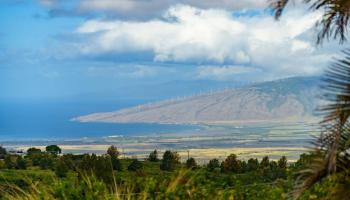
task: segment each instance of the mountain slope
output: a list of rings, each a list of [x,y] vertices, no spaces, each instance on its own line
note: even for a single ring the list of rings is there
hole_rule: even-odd
[[[97,113],[76,118],[74,119],[83,122],[117,122],[121,123],[134,122],[159,123],[196,123],[219,122],[244,122],[267,121],[299,121],[312,118],[313,114],[312,112],[317,104],[316,96],[319,92],[317,78],[297,77],[268,82],[237,88],[180,99],[163,101],[155,103],[142,105],[117,111],[104,113]]]

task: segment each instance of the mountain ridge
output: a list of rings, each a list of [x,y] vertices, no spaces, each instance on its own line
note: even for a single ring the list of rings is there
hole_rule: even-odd
[[[165,100],[110,112],[100,113],[95,113],[74,118],[74,120],[82,122],[98,122],[121,123],[203,123],[226,122],[248,122],[265,121],[269,122],[274,121],[303,121],[315,118],[313,111],[318,103],[318,99],[316,97],[319,93],[318,83],[319,77],[292,77],[278,80],[253,84],[236,88],[232,88],[212,93],[208,93],[184,98]]]

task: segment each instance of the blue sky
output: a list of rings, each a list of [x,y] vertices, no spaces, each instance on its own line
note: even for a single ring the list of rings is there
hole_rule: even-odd
[[[268,10],[266,0],[229,1],[225,0],[212,1],[208,0],[151,0],[147,1],[127,0],[32,0],[3,0],[0,5],[0,99],[7,101],[18,101],[56,99],[68,99],[84,94],[95,94],[102,91],[108,93],[122,88],[126,89],[178,80],[252,81],[261,81],[293,76],[307,75],[308,76],[319,75],[338,50],[337,44],[327,43],[321,47],[317,47],[314,40],[315,32],[314,25],[322,13],[310,13],[302,6],[298,5],[288,8],[283,18],[276,23]]]

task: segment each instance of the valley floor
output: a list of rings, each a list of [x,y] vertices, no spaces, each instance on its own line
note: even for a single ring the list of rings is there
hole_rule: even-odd
[[[305,152],[310,144],[313,135],[317,135],[317,126],[310,124],[285,123],[271,124],[258,123],[258,124],[239,125],[235,124],[202,124],[200,129],[192,131],[186,131],[173,133],[132,136],[113,135],[102,137],[88,138],[84,138],[77,140],[58,140],[36,141],[16,141],[2,142],[3,145],[9,149],[25,150],[30,147],[34,146],[42,149],[49,144],[57,144],[62,147],[64,153],[94,153],[101,154],[105,152],[109,145],[116,145],[126,157],[136,157],[143,160],[154,148],[162,152],[168,149],[179,152],[183,160],[187,158],[188,154],[200,162],[204,163],[213,158],[223,159],[228,155],[233,153],[244,159],[253,157],[260,158],[267,155],[273,159],[277,159],[282,155],[287,156],[288,160],[295,161],[301,153]]]

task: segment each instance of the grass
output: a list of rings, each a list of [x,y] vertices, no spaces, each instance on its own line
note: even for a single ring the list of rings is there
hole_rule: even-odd
[[[222,173],[216,170],[209,172],[204,168],[200,168],[195,170],[185,169],[182,163],[178,165],[175,171],[169,172],[159,170],[160,162],[156,162],[142,161],[144,170],[135,172],[126,170],[126,167],[131,163],[132,159],[121,159],[124,170],[120,172],[114,172],[115,178],[113,184],[107,184],[94,176],[76,172],[71,172],[64,178],[59,178],[51,170],[42,170],[36,167],[25,170],[5,169],[0,170],[0,199],[9,200],[38,200],[64,199],[111,200],[122,200],[169,199],[173,200],[188,199],[198,200],[207,199],[214,200],[237,199],[241,200],[245,199],[250,200],[281,200],[288,199],[288,193],[292,187],[292,168],[288,168],[287,174],[289,174],[288,179],[278,179],[270,180],[266,179],[270,174],[261,174],[257,171],[251,171],[243,173]],[[313,191],[309,191],[300,199],[305,200],[320,197],[325,194],[325,187],[322,186]]]
[[[89,176],[72,172],[65,178],[58,178],[51,170],[41,170],[37,168],[33,168],[25,170],[0,170],[0,199],[24,199],[28,200],[41,199],[109,199],[124,200],[128,199],[132,200],[147,199],[214,199],[245,199],[243,195],[249,194],[253,191],[251,199],[262,199],[254,197],[263,195],[272,196],[270,195],[278,196],[274,199],[280,199],[284,190],[284,186],[271,186],[270,183],[263,185],[258,185],[267,183],[263,179],[257,180],[255,173],[239,174],[228,174],[217,172],[209,172],[203,168],[195,170],[184,169],[182,164],[178,165],[176,170],[171,172],[159,170],[160,162],[155,162],[143,161],[143,170],[135,172],[126,170],[126,166],[131,162],[131,159],[121,159],[124,170],[120,172],[115,172],[115,180],[113,184],[109,185],[93,176]],[[256,190],[262,191],[259,195]]]

